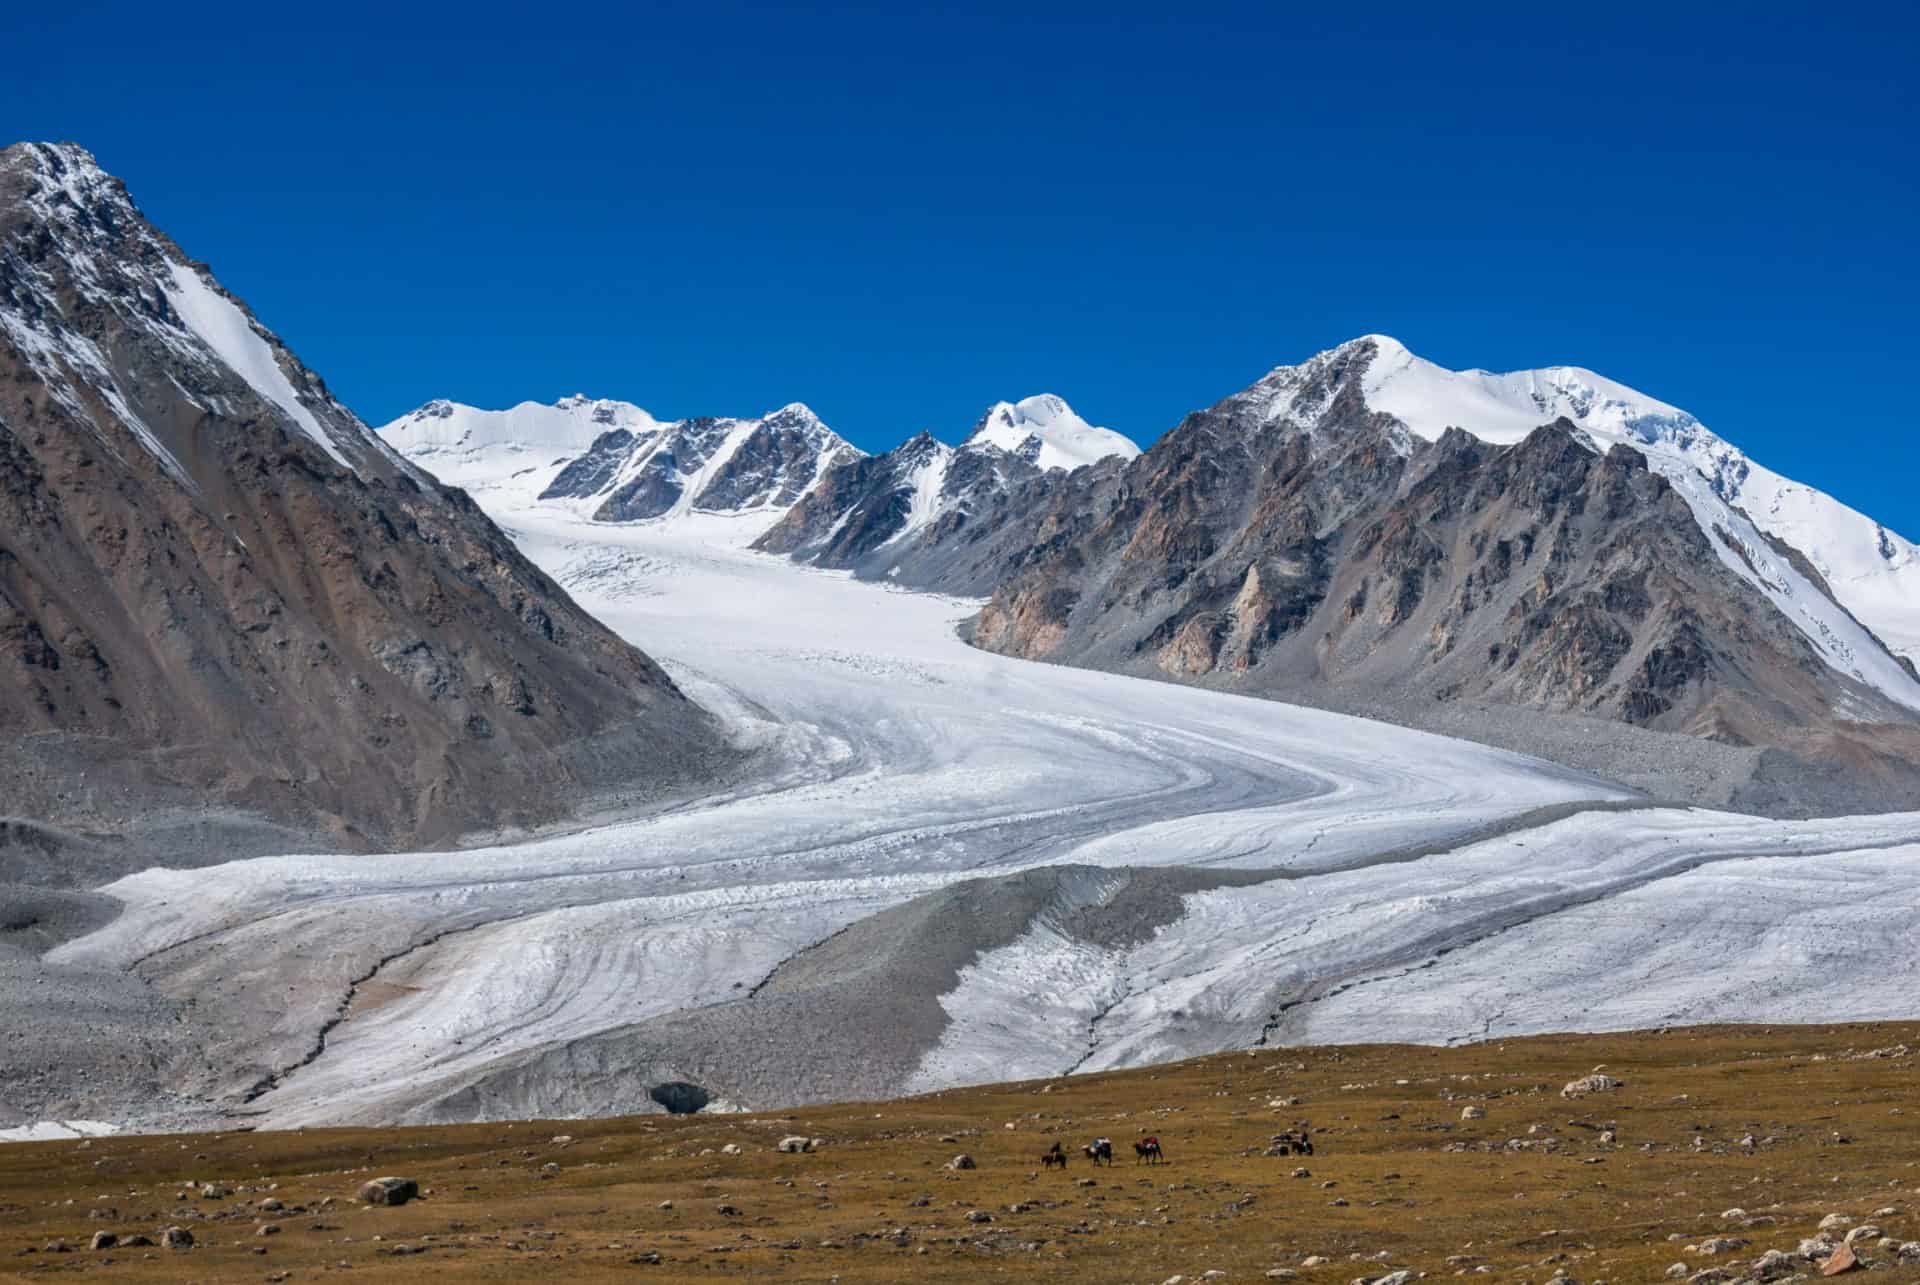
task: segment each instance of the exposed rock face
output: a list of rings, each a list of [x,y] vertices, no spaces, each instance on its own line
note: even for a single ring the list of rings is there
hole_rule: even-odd
[[[443,489],[382,444],[253,316],[141,216],[122,187],[77,147],[20,144],[0,152],[0,768],[9,810],[49,823],[132,832],[158,809],[216,804],[286,827],[288,843],[439,843],[477,826],[550,820],[598,789],[629,779],[660,789],[685,787],[713,770],[724,755],[713,727],[654,663],[586,615],[458,491]]]
[[[974,440],[953,449],[923,431],[890,453],[851,461],[829,471],[755,546],[763,551],[789,554],[800,560],[875,576],[898,575],[917,583],[933,583],[944,578],[928,566],[910,570],[902,564],[965,541],[980,517],[1007,513],[1011,496],[1046,486],[1065,472],[1039,468],[1023,444],[1005,450],[986,440]],[[983,533],[999,530],[998,520],[983,528]]]

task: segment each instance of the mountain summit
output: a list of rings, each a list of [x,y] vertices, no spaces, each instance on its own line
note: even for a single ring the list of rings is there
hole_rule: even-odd
[[[997,402],[981,417],[967,439],[967,444],[992,446],[1025,458],[1044,470],[1078,468],[1115,455],[1127,461],[1140,455],[1140,448],[1130,439],[1112,430],[1087,424],[1063,399],[1052,394],[1041,394],[1013,403]]]

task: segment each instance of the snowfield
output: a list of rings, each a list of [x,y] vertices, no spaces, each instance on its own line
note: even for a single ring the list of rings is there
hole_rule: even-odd
[[[1920,814],[1795,824],[1644,805],[1618,786],[1502,751],[1322,711],[978,653],[954,633],[975,603],[904,592],[745,550],[767,521],[697,514],[629,526],[593,523],[509,485],[478,493],[528,553],[617,629],[644,645],[760,759],[753,784],[637,820],[541,839],[450,853],[265,858],[198,870],[148,870],[108,886],[126,913],[49,957],[63,968],[131,969],[189,1010],[208,1055],[176,1073],[179,1093],[270,1127],[491,1115],[509,1075],[525,1111],[646,1110],[645,1078],[576,1098],[557,1082],[528,1098],[527,1076],[559,1077],[609,1032],[680,1030],[659,1023],[726,1012],[822,941],[953,883],[1066,864],[1084,869],[1009,938],[983,941],[937,998],[942,1026],[919,1035],[894,1091],[1148,1061],[1263,1040],[1448,1039],[1665,1021],[1910,1016],[1920,952],[1907,928],[1920,878]],[[1075,917],[1115,899],[1137,866],[1270,872],[1269,878],[1184,892],[1167,922],[1107,941]],[[835,1095],[833,1077],[785,1067],[784,1092],[730,1086],[724,1061],[706,1072],[720,1094],[756,1106]],[[874,1046],[900,1047],[901,1032],[872,1031]]]

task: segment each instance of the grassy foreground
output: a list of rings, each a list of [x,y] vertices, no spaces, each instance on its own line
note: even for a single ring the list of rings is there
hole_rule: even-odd
[[[747,1115],[111,1138],[0,1146],[0,1280],[634,1280],[969,1281],[1001,1277],[1159,1283],[1172,1276],[1347,1282],[1407,1269],[1416,1275],[1492,1274],[1505,1281],[1655,1282],[1680,1261],[1692,1274],[1794,1247],[1836,1212],[1903,1242],[1920,1239],[1920,1022],[1812,1027],[1723,1027],[1506,1040],[1463,1048],[1365,1046],[1239,1051],[1151,1069],[959,1090],[908,1100]],[[398,1209],[358,1204],[361,1182],[388,1173],[417,1179],[427,1195]],[[95,1232],[152,1236],[175,1224],[193,1232],[194,1248],[88,1249]],[[1857,1246],[1879,1282],[1920,1281],[1920,1263],[1904,1263],[1874,1235]],[[1314,1157],[1266,1155],[1271,1135],[1310,1121]],[[1561,1087],[1599,1066],[1624,1085],[1570,1101]],[[1120,1162],[1096,1172],[1076,1153],[1079,1142],[1110,1135]],[[1169,1162],[1136,1167],[1130,1142],[1143,1131],[1159,1135]],[[1075,1153],[1068,1170],[1042,1172],[1037,1158],[1057,1138]],[[823,1140],[812,1155],[774,1151],[789,1133]],[[944,1165],[964,1151],[979,1167],[955,1172]]]

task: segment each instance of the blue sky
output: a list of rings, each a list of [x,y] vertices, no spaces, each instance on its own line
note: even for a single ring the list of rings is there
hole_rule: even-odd
[[[807,8],[713,3],[575,9],[77,4],[5,7],[0,115],[10,136],[81,141],[126,181],[146,212],[243,297],[364,417],[377,424],[437,395],[492,406],[580,391],[635,400],[657,414],[748,413],[803,399],[859,445],[881,449],[923,426],[954,438],[992,401],[1046,390],[1143,441],[1271,368],[1364,332],[1386,332],[1445,366],[1585,365],[1690,410],[1757,457],[1920,538],[1914,457],[1920,173],[1920,19],[1891,6],[1640,7],[1459,6],[1008,6]]]

